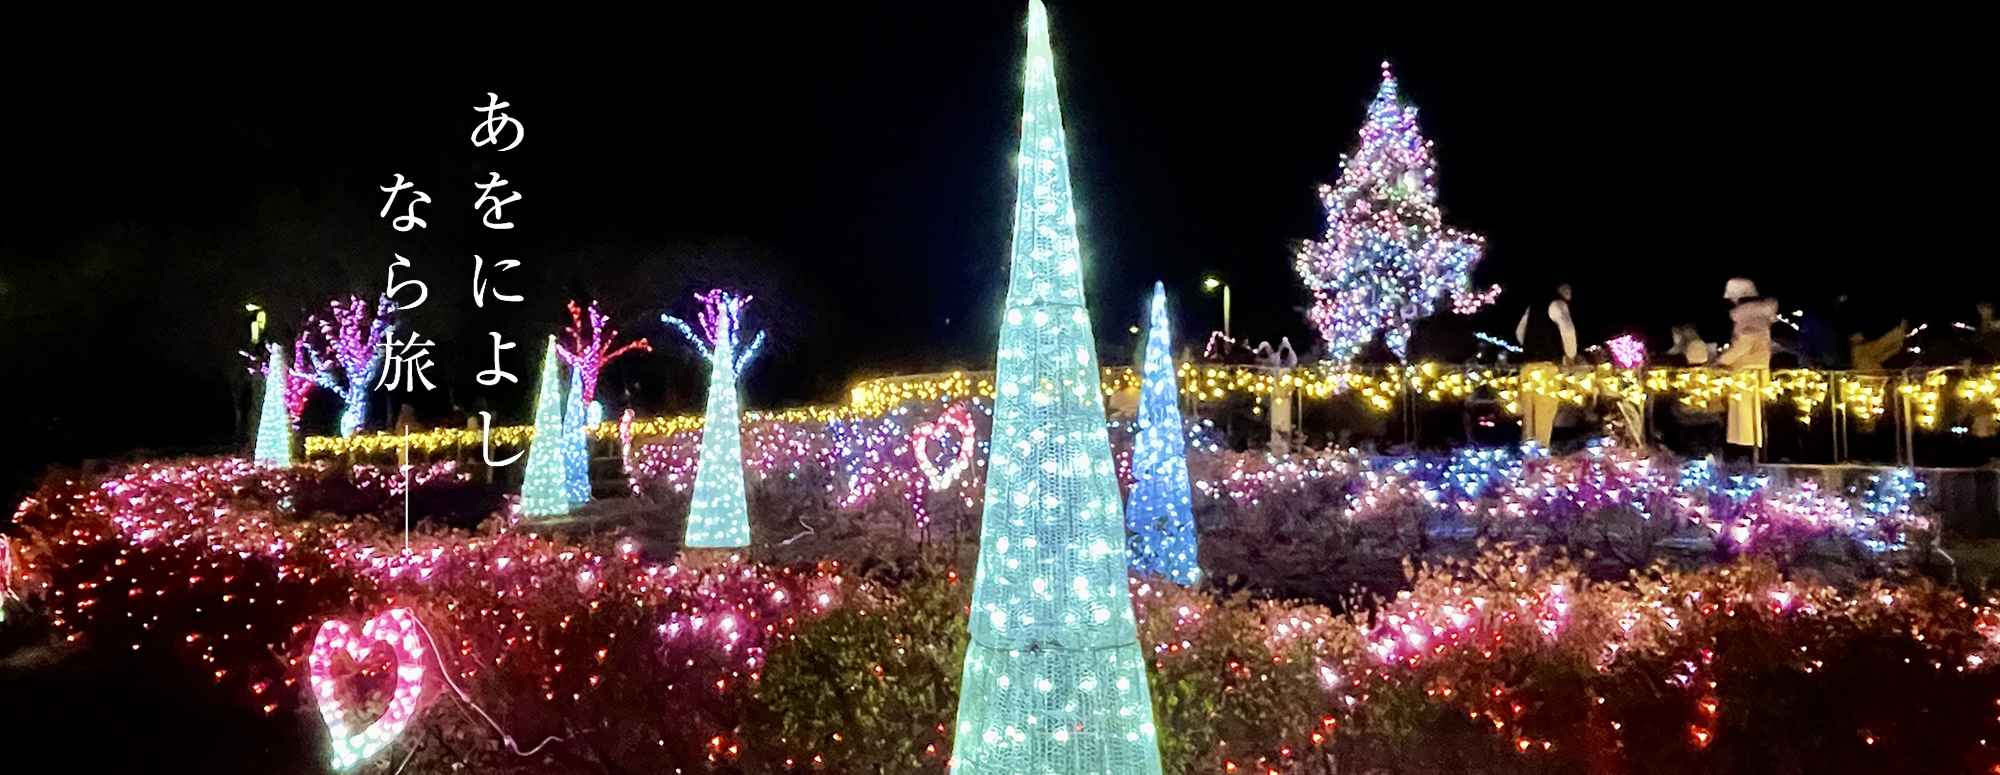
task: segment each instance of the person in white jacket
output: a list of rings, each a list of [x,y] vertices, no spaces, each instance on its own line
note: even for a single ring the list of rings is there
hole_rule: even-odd
[[[1269,419],[1271,433],[1268,447],[1273,454],[1284,455],[1289,453],[1294,430],[1293,416],[1297,388],[1291,384],[1273,388],[1271,395]],[[1298,357],[1288,338],[1282,338],[1273,355],[1277,369],[1288,371],[1298,367]]]
[[[1716,365],[1734,370],[1736,386],[1730,397],[1726,435],[1727,443],[1736,448],[1740,457],[1754,459],[1755,449],[1764,446],[1763,388],[1768,385],[1772,353],[1771,329],[1777,318],[1778,304],[1777,299],[1760,296],[1753,282],[1746,278],[1733,278],[1726,284],[1725,299],[1735,304],[1730,313],[1732,324],[1732,339],[1727,348],[1716,358]]]

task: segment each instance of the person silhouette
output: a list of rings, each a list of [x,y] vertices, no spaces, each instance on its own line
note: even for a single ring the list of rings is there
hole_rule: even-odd
[[[1764,446],[1763,387],[1768,384],[1772,353],[1771,327],[1777,320],[1778,300],[1760,295],[1752,280],[1734,277],[1726,284],[1725,299],[1731,302],[1732,337],[1729,345],[1716,359],[1717,365],[1737,372],[1737,388],[1730,397],[1725,439],[1738,457],[1754,461],[1756,450]]]
[[[1570,312],[1571,286],[1566,282],[1558,282],[1551,292],[1531,302],[1515,328],[1516,340],[1522,345],[1521,390],[1521,423],[1524,441],[1533,441],[1546,450],[1552,442],[1555,421],[1562,404],[1556,395],[1561,386],[1561,367],[1575,364],[1578,354],[1577,338]]]

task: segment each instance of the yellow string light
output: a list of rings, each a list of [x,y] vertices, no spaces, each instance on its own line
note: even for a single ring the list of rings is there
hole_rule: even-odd
[[[1789,370],[1774,373],[1769,387],[1777,395],[1790,397],[1797,411],[1798,420],[1805,425],[1811,425],[1814,411],[1828,399],[1830,382],[1824,373],[1805,370]]]
[[[961,371],[943,375],[926,375],[870,379],[860,382],[850,391],[851,399],[847,409],[858,415],[880,414],[908,402],[949,400],[971,397],[993,398],[995,392],[990,373],[974,376]]]
[[[1839,381],[1841,398],[1837,406],[1845,412],[1864,422],[1872,422],[1882,416],[1886,411],[1887,378],[1870,376],[1842,376]]]
[[[1182,363],[1176,377],[1183,395],[1199,401],[1221,401],[1240,396],[1254,398],[1294,392],[1301,398],[1323,400],[1350,392],[1372,411],[1391,411],[1405,393],[1427,402],[1460,401],[1489,390],[1509,414],[1519,415],[1522,394],[1542,394],[1579,407],[1603,398],[1641,405],[1652,397],[1672,397],[1686,407],[1703,410],[1749,390],[1761,393],[1766,401],[1790,400],[1801,423],[1809,424],[1815,411],[1829,401],[1836,383],[1839,389],[1836,407],[1865,423],[1884,416],[1889,377],[1839,374],[1809,370],[1779,370],[1762,379],[1758,373],[1699,368],[1630,370],[1606,365],[1524,375],[1482,367],[1458,367],[1429,363],[1407,367],[1391,365],[1374,372],[1321,366],[1290,369]],[[877,416],[912,402],[939,402],[995,396],[991,373],[961,372],[867,379],[853,385],[848,403],[746,413],[745,421],[822,422],[834,419]],[[403,448],[405,436],[383,432],[346,438],[315,436],[305,440],[307,456],[393,453]],[[1939,422],[1940,398],[1952,380],[1942,369],[1897,389],[1913,401],[1921,427],[1932,428]],[[408,435],[411,451],[430,454],[445,450],[479,450],[480,430],[447,428]],[[1983,403],[2000,418],[2000,368],[1959,378],[1954,393],[1963,400]],[[636,420],[634,437],[662,436],[702,427],[700,414]],[[494,449],[517,448],[533,441],[532,425],[493,427],[490,440]],[[1139,389],[1141,376],[1129,367],[1105,368],[1101,388],[1106,394]],[[588,435],[597,441],[617,438],[617,423],[607,422],[588,428]]]
[[[1919,383],[1905,383],[1899,387],[1899,392],[1913,400],[1919,426],[1927,429],[1936,427],[1939,416],[1939,400],[1942,389],[1948,381],[1948,375],[1942,371],[1932,371]]]
[[[481,432],[477,429],[441,428],[405,435],[398,433],[380,432],[349,437],[319,436],[308,437],[305,444],[307,456],[363,455],[400,452],[404,447],[406,438],[412,453],[433,453],[443,450],[479,450],[482,443]],[[745,413],[745,421],[822,422],[850,414],[842,407],[806,407],[793,409]],[[681,415],[637,420],[633,424],[633,437],[660,436],[702,428],[702,415]],[[531,443],[535,434],[533,425],[495,426],[490,431],[490,443],[495,450],[520,447]],[[618,438],[618,422],[607,422],[585,427],[587,435],[598,442]]]
[[[1996,368],[1984,375],[1969,375],[1961,380],[1956,394],[1963,400],[1969,402],[1985,402],[1996,417],[2000,417],[2000,368]]]

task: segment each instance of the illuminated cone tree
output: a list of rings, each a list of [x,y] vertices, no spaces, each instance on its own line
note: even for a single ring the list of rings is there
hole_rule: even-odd
[[[259,421],[253,454],[253,461],[279,466],[292,466],[292,416],[288,408],[289,390],[292,380],[278,344],[267,345],[269,355]]]
[[[1045,7],[1032,0],[1010,279],[997,358],[996,399],[980,547],[953,749],[953,773],[1152,775],[1162,772],[1146,672],[1147,659],[1138,642],[1129,586],[1120,492],[1110,451],[1099,369],[1085,298]]]
[[[683,546],[698,548],[743,547],[750,543],[740,425],[741,412],[737,390],[737,379],[764,339],[762,331],[739,353],[739,332],[742,310],[752,297],[738,297],[719,288],[697,296],[704,304],[698,319],[702,332],[698,335],[685,321],[666,315],[661,319],[676,326],[710,364],[710,380],[698,466]]]
[[[544,361],[541,367],[534,423],[534,436],[530,447],[522,490],[521,509],[524,517],[548,517],[568,515],[570,503],[567,493],[567,477],[563,461],[564,427],[564,387],[559,370],[555,339],[552,335],[547,341]]]
[[[572,366],[565,396],[561,453],[564,472],[566,497],[571,504],[587,503],[591,498],[591,487],[588,468],[589,463],[586,433],[588,424],[583,396],[582,368]]]
[[[1328,228],[1322,240],[1305,242],[1294,266],[1315,298],[1309,316],[1327,344],[1330,361],[1349,362],[1380,332],[1389,350],[1403,357],[1413,321],[1431,315],[1440,297],[1452,295],[1454,311],[1465,315],[1494,300],[1499,289],[1473,292],[1469,274],[1484,252],[1483,237],[1446,228],[1438,205],[1432,144],[1418,131],[1416,107],[1401,103],[1396,81],[1385,61],[1378,93],[1370,105],[1357,150],[1342,159],[1339,181],[1319,188]]]
[[[1131,531],[1130,555],[1133,569],[1141,573],[1158,574],[1180,584],[1195,584],[1202,575],[1197,559],[1197,537],[1191,509],[1191,486],[1186,457],[1186,436],[1179,407],[1175,369],[1171,352],[1171,328],[1166,314],[1164,286],[1157,282],[1149,313],[1149,333],[1143,361],[1143,382],[1132,462],[1133,483],[1126,515]]]

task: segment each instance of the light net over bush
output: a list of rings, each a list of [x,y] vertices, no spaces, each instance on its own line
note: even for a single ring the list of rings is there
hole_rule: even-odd
[[[1148,685],[1128,587],[1124,524],[1085,297],[1045,8],[1036,0],[1031,5],[1011,275],[997,360],[997,395],[982,534],[953,752],[955,773],[1161,773]]]

